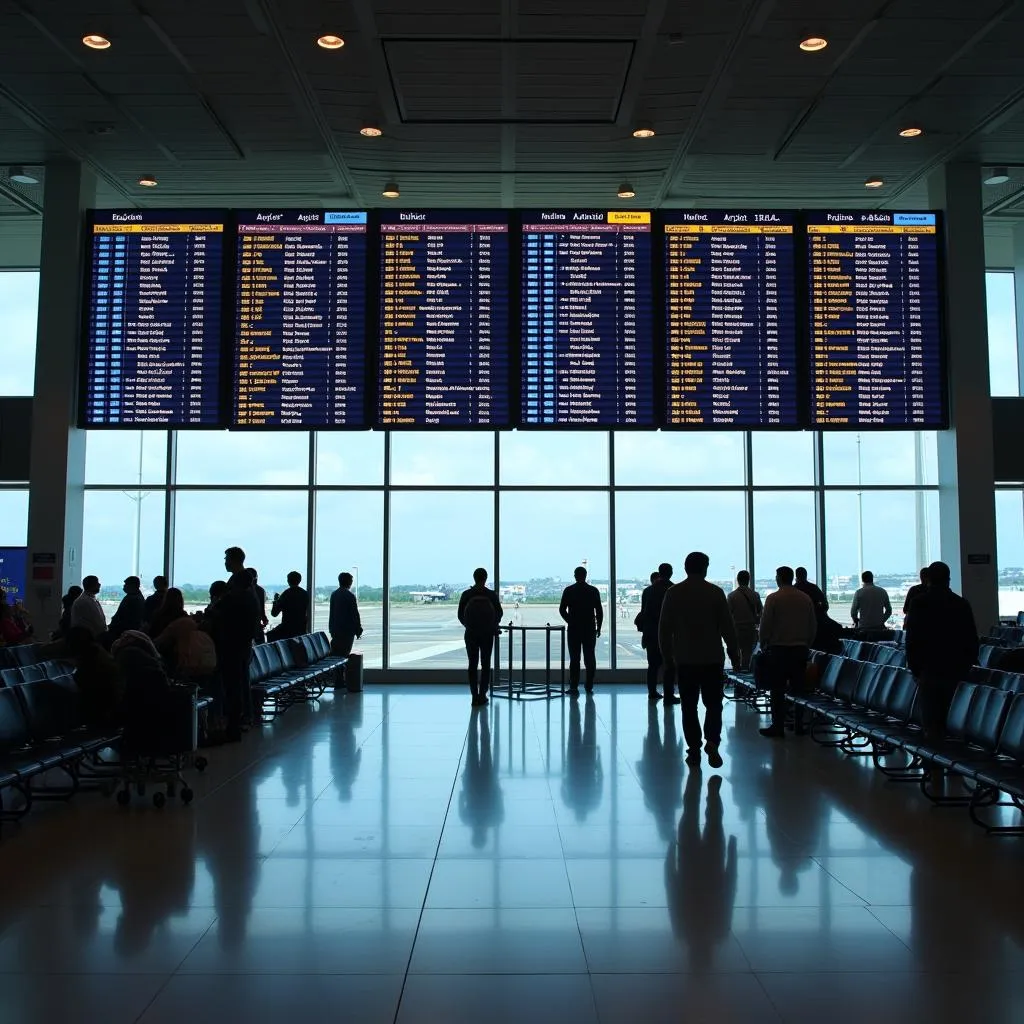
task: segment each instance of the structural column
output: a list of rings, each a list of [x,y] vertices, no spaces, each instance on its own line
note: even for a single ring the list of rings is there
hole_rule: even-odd
[[[999,620],[995,514],[993,422],[989,372],[982,189],[979,165],[953,162],[935,173],[928,183],[931,206],[944,210],[946,261],[946,305],[949,381],[951,409],[950,429],[939,434],[938,442],[941,556],[951,567],[954,587],[972,603],[979,629],[984,630]]]
[[[1013,247],[1016,326],[1016,336],[1018,359],[1018,376],[1019,394],[1024,396],[1024,224],[1019,224],[1014,227],[1013,238]]]
[[[55,626],[61,611],[60,598],[66,585],[80,581],[84,502],[85,434],[76,427],[79,374],[78,350],[82,326],[81,307],[84,211],[96,201],[94,176],[77,163],[63,162],[46,166],[40,266],[35,389],[32,410],[28,539],[29,557],[26,603],[42,638]]]

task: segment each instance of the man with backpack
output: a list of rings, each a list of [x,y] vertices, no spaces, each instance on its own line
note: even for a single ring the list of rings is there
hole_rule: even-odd
[[[485,585],[489,575],[484,568],[477,568],[474,572],[474,585],[461,594],[458,609],[458,618],[465,630],[465,641],[468,658],[468,674],[473,706],[487,704],[490,684],[491,660],[495,638],[499,631],[503,611],[496,593]]]

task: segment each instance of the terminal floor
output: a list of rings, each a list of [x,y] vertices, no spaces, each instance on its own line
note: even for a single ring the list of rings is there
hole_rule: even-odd
[[[0,841],[0,1024],[123,1024],[317,1022],[713,1022],[898,1022],[994,1024],[1024,1020],[1024,842],[985,838],[960,810],[932,810],[913,786],[888,783],[868,766],[802,740],[763,741],[756,714],[728,704],[723,770],[683,766],[660,705],[649,709],[643,689],[599,690],[593,702],[493,703],[476,715],[461,688],[406,688],[327,697],[319,708],[300,707],[233,747],[215,750],[192,807],[157,810],[142,800],[125,812],[96,794],[38,809]]]

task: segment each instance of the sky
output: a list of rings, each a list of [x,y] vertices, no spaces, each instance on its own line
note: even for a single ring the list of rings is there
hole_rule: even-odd
[[[383,579],[383,493],[384,443],[381,432],[324,433],[317,436],[316,483],[367,487],[359,491],[321,491],[311,509],[308,496],[309,442],[307,433],[200,431],[177,434],[177,480],[186,486],[233,485],[237,491],[181,490],[176,498],[173,576],[180,583],[206,583],[222,575],[222,551],[229,544],[240,543],[269,585],[306,566],[306,528],[311,511],[316,521],[314,564],[319,585],[332,582],[340,570],[357,568],[361,585],[380,586]],[[744,493],[712,490],[672,493],[619,491],[612,510],[608,493],[579,489],[609,485],[609,435],[602,432],[505,432],[499,436],[498,469],[501,485],[557,487],[549,492],[502,491],[498,497],[500,575],[507,581],[569,576],[583,560],[598,579],[610,574],[609,536],[614,512],[617,578],[645,577],[662,559],[678,563],[695,547],[709,552],[712,577],[726,579],[745,563],[746,513]],[[391,455],[392,485],[457,488],[432,492],[391,492],[391,579],[396,584],[460,583],[479,565],[493,566],[495,492],[456,489],[494,485],[495,446],[493,433],[410,432],[394,434]],[[139,570],[147,578],[162,570],[165,494],[151,489],[166,477],[167,435],[161,431],[91,432],[87,447],[86,483],[120,485],[121,490],[87,492],[83,566],[115,585],[134,567],[138,528]],[[826,538],[830,575],[859,573],[861,543],[864,565],[879,571],[915,571],[919,552],[914,521],[923,522],[923,555],[938,558],[938,496],[929,494],[919,517],[912,493],[831,493],[826,498]],[[744,436],[740,433],[621,432],[614,436],[615,485],[634,489],[655,486],[736,487],[744,481]],[[924,434],[919,459],[910,433],[825,435],[826,484],[854,485],[860,477],[868,485],[936,483],[935,434]],[[770,577],[779,563],[805,564],[815,573],[813,494],[765,490],[754,495],[755,576]],[[0,272],[0,395],[32,394],[37,274]],[[813,482],[812,436],[808,433],[755,433],[751,473],[755,486],[810,486]],[[1012,274],[988,275],[993,393],[1018,395]],[[1024,506],[1019,493],[997,495],[1001,566],[1024,566]],[[25,544],[27,494],[0,490],[0,546]]]

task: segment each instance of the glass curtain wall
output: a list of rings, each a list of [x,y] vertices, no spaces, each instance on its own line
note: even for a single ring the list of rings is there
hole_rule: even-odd
[[[921,563],[937,556],[938,526],[936,447],[934,434],[695,433],[621,432],[261,433],[94,431],[88,437],[84,570],[99,575],[114,599],[125,575],[168,573],[193,607],[205,604],[209,582],[223,577],[223,548],[241,544],[270,599],[295,569],[314,595],[314,626],[327,628],[329,597],[342,570],[353,574],[361,606],[368,668],[459,669],[464,657],[456,601],[477,566],[486,567],[503,600],[506,621],[527,625],[557,624],[560,593],[581,564],[602,594],[606,623],[597,653],[603,668],[640,669],[645,659],[634,624],[641,592],[660,561],[671,562],[679,579],[686,552],[701,548],[711,557],[710,578],[727,589],[739,569],[752,568],[761,593],[772,590],[778,564],[803,565],[829,592],[837,618],[845,621],[860,570],[871,568],[898,608]],[[531,665],[544,661],[539,637],[527,650]]]

